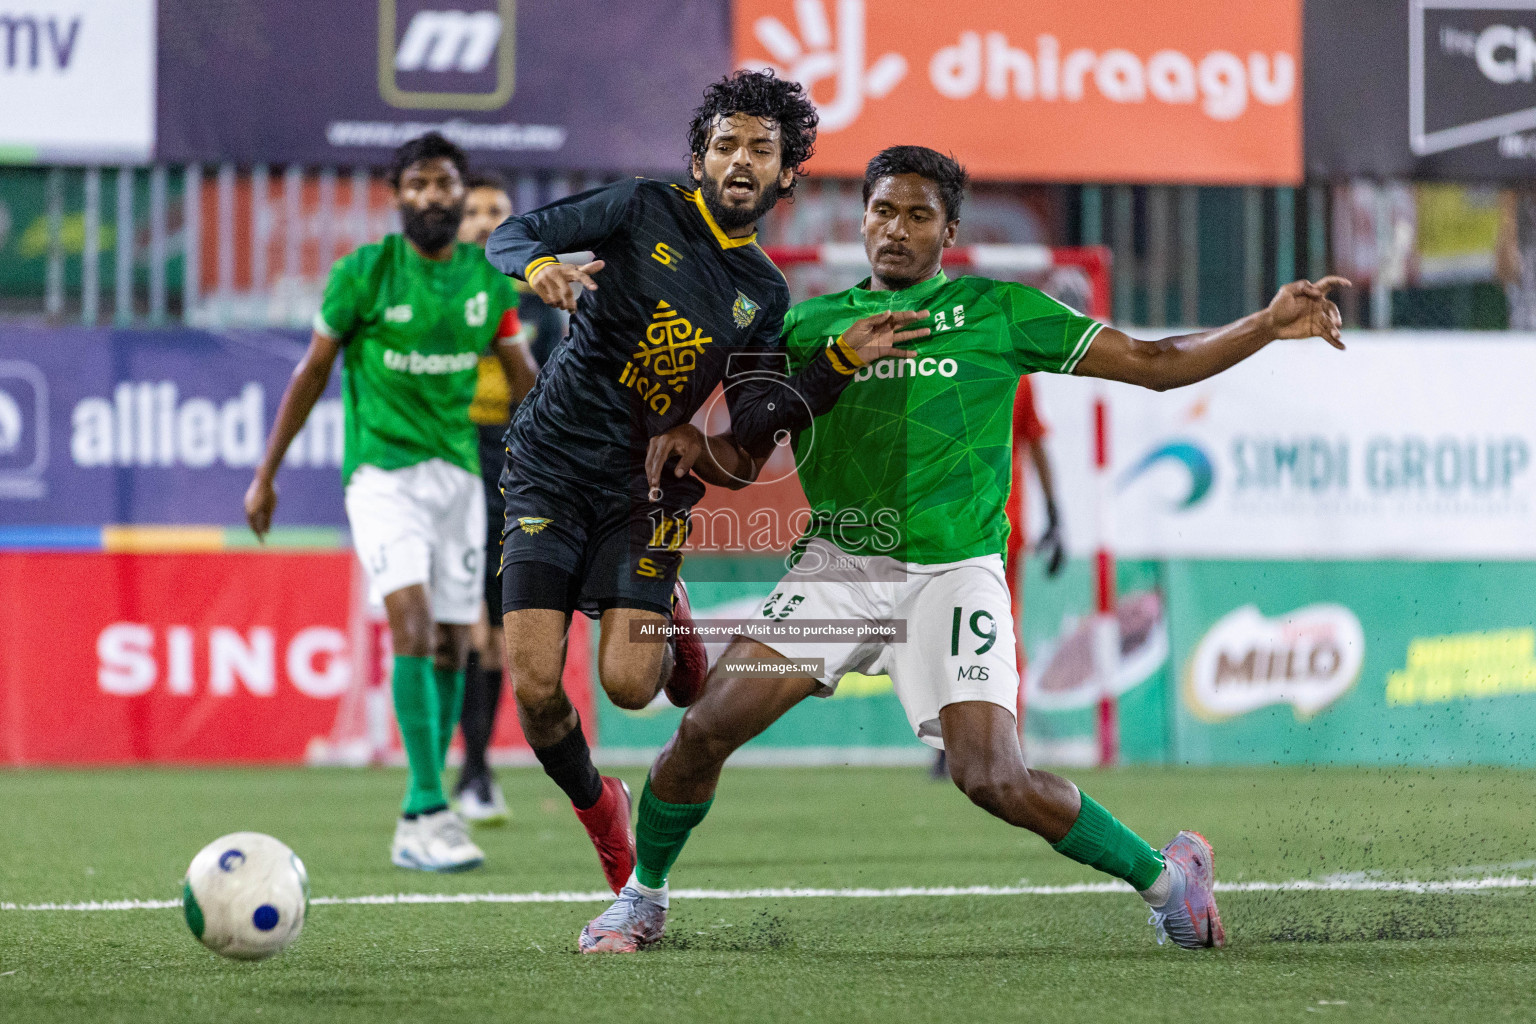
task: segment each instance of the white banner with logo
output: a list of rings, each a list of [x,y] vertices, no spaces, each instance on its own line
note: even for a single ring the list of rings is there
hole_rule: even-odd
[[[0,0],[0,148],[12,161],[141,161],[149,158],[155,137],[156,0]]]
[[[1122,556],[1155,558],[1536,559],[1536,413],[1530,396],[1536,384],[1536,335],[1438,332],[1348,333],[1343,353],[1315,340],[1280,342],[1213,380],[1162,394],[1118,384],[1104,385],[1110,402],[1114,550]],[[1095,381],[1039,374],[1034,382],[1042,416],[1052,431],[1048,441],[1070,542],[1078,553],[1096,544],[1091,453],[1091,405]]]

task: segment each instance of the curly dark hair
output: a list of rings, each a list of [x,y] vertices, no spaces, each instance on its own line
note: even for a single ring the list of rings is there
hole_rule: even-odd
[[[881,178],[903,174],[915,174],[938,184],[947,221],[957,221],[969,176],[965,169],[954,157],[923,146],[902,145],[885,148],[867,164],[862,190],[863,200],[866,206],[876,184]]]
[[[804,166],[813,154],[819,117],[803,86],[798,83],[777,78],[771,70],[756,71],[742,70],[711,84],[704,92],[703,102],[694,112],[688,131],[689,154],[702,160],[715,122],[719,117],[742,114],[758,117],[776,124],[780,131],[781,166],[794,169],[795,177],[787,188],[780,188],[778,195],[781,199],[792,196],[799,179],[804,173]]]
[[[455,166],[462,178],[467,173],[468,163],[466,156],[461,148],[436,131],[431,131],[405,142],[394,151],[388,175],[389,184],[397,190],[403,173],[413,164],[425,160],[446,158]]]

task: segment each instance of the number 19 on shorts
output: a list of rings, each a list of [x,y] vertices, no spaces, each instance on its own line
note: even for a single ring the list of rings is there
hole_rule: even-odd
[[[967,614],[962,606],[954,606],[952,619],[951,656],[960,656],[963,643],[967,655],[983,655],[993,647],[997,638],[997,623],[991,614],[983,609],[978,609]],[[981,644],[973,648],[978,640]]]

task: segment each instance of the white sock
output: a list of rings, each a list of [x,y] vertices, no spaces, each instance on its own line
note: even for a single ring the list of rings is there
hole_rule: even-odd
[[[668,889],[666,882],[659,888],[652,888],[639,883],[636,871],[632,871],[626,885],[634,888],[651,901],[659,904],[664,908],[668,907],[669,902]]]
[[[1139,892],[1142,897],[1152,909],[1161,909],[1166,905],[1171,895],[1172,878],[1166,865],[1152,886]]]

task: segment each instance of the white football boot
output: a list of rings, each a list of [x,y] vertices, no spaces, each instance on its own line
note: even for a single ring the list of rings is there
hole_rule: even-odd
[[[398,822],[391,853],[392,863],[403,868],[435,872],[458,872],[478,867],[484,860],[483,851],[469,839],[466,824],[451,810],[446,808],[433,814],[420,816],[413,821],[402,818]]]
[[[510,813],[499,785],[492,778],[480,777],[471,780],[457,795],[457,810],[469,824],[479,826],[497,826],[505,824],[510,819]]]
[[[661,939],[664,932],[668,903],[665,887],[658,898],[641,892],[632,875],[628,884],[623,885],[616,901],[605,911],[586,925],[579,936],[578,947],[582,954],[608,952],[633,953],[652,945]]]

